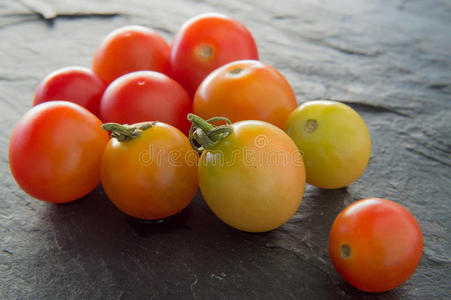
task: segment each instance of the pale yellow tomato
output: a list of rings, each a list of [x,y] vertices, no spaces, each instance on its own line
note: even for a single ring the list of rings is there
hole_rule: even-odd
[[[371,154],[371,140],[369,131],[365,123],[358,113],[345,104],[333,101],[311,101],[303,104],[293,111],[289,117],[285,126],[285,132],[293,139],[303,156],[306,168],[307,182],[317,187],[329,189],[341,188],[350,184],[360,177],[366,168]]]

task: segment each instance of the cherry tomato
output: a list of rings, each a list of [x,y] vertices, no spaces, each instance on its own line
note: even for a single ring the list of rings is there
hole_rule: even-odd
[[[35,106],[22,117],[15,127],[10,138],[9,151],[9,161],[12,174],[19,185],[25,192],[38,199],[49,202],[59,203],[72,201],[84,196],[96,187],[100,180],[99,170],[101,157],[105,146],[108,140],[108,134],[101,127],[101,121],[87,110],[76,104],[64,101],[50,101]]]
[[[189,121],[186,119],[186,115],[192,111],[192,102],[190,97],[187,93],[177,82],[165,75],[157,72],[149,71],[141,71],[135,72],[122,76],[109,85],[102,98],[100,111],[101,119],[105,122],[114,122],[124,124],[132,124],[147,121],[159,121],[167,123],[176,127],[187,135],[190,125]]]
[[[170,47],[161,35],[149,28],[141,26],[134,25],[119,28],[110,33],[101,43],[98,47],[94,55],[92,67],[93,71],[106,82],[109,83],[120,76],[131,72],[143,70],[151,70],[167,74],[169,73],[169,63]]]
[[[305,171],[301,156],[293,141],[280,129],[268,123],[260,121],[241,121],[233,124],[216,127],[203,121],[199,116],[189,115],[190,120],[199,128],[190,137],[202,145],[204,149],[199,160],[198,173],[200,190],[207,204],[217,217],[230,226],[240,230],[251,232],[262,232],[274,229],[282,225],[290,219],[298,208],[302,200],[305,184]]]
[[[112,131],[112,138],[107,145],[102,158],[101,169],[101,181],[106,193],[115,206],[123,212],[131,216],[142,219],[151,220],[164,218],[178,213],[190,203],[198,189],[196,169],[198,155],[191,147],[189,141],[185,135],[174,127],[164,123],[155,122],[126,126],[111,123],[103,125],[105,129]]]
[[[402,284],[413,274],[421,259],[423,246],[423,240],[421,230],[415,218],[404,208],[398,204],[389,200],[377,198],[370,198],[355,202],[343,210],[336,218],[332,226],[329,237],[329,252],[332,263],[343,278],[356,288],[368,292],[381,292],[390,290]]]
[[[187,21],[176,35],[173,42],[171,49],[170,61],[172,77],[178,81],[187,90],[190,95],[194,95],[198,86],[208,74],[217,68],[225,64],[236,60],[247,59],[258,59],[258,53],[256,44],[251,34],[244,25],[226,15],[209,13],[197,16]]]
[[[82,106],[97,116],[99,115],[99,110],[100,100],[106,87],[105,83],[89,69],[81,67],[67,67],[53,72],[43,79],[39,85],[34,96],[33,106],[46,101],[63,100],[72,102]]]
[[[219,68],[211,73],[202,83],[195,94],[193,107],[194,113],[204,118],[211,118],[219,115],[227,118],[234,122],[245,120],[261,120],[274,124],[282,129],[290,113],[296,108],[297,104],[296,97],[290,85],[284,77],[274,68],[261,62],[252,60],[245,60],[230,63]]]
[[[359,178],[366,168],[371,154],[371,139],[367,126],[358,113],[348,106],[339,102],[329,101],[311,101],[303,104],[291,113],[285,126],[285,131],[294,140],[302,154],[306,165],[307,182],[320,188],[333,189],[347,186]]]

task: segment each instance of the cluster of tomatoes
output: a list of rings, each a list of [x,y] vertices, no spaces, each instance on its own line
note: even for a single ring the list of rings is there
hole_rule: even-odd
[[[32,107],[20,120],[10,136],[9,159],[12,174],[22,189],[37,199],[55,203],[69,202],[85,196],[101,182],[107,196],[120,210],[133,217],[149,220],[161,219],[178,213],[190,203],[199,186],[206,203],[220,219],[232,227],[249,232],[264,232],[279,227],[289,220],[298,209],[302,199],[306,182],[321,188],[333,189],[350,185],[364,172],[371,154],[371,141],[367,126],[358,113],[345,104],[329,101],[307,102],[298,107],[295,94],[287,80],[274,68],[258,60],[257,46],[250,32],[239,22],[221,14],[204,14],[187,21],[175,37],[171,47],[156,31],[140,26],[128,26],[115,30],[105,38],[95,52],[91,70],[79,67],[61,69],[47,76],[38,86]],[[333,224],[329,239],[329,251],[332,262],[342,276],[359,289],[374,292],[389,290],[403,283],[415,270],[421,257],[423,241],[420,229],[414,217],[404,208],[389,200],[373,198],[356,202],[340,213]]]

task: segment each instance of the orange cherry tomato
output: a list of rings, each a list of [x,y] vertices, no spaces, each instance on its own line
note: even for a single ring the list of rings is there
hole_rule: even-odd
[[[115,30],[108,35],[105,38],[98,47],[94,55],[92,66],[93,71],[108,84],[118,77],[131,72],[145,70],[150,70],[160,72],[165,74],[169,74],[169,63],[170,47],[161,35],[149,28],[142,26],[135,25],[131,26],[126,26]]]
[[[251,232],[262,232],[272,230],[284,224],[295,214],[302,200],[305,186],[305,170],[301,156],[294,142],[280,129],[266,122],[251,120],[243,121],[223,126],[214,127],[197,116],[189,115],[190,120],[199,127],[191,136],[195,141],[204,147],[198,165],[199,186],[205,201],[218,218],[230,226],[240,230]],[[224,130],[228,130],[227,136]]]
[[[217,116],[222,116],[227,118],[234,122],[245,120],[262,120],[282,128],[291,112],[297,107],[296,97],[290,85],[284,77],[274,68],[262,62],[251,60],[243,60],[230,63],[221,67],[213,72],[202,82],[197,91],[194,98],[193,110],[195,114],[207,119]]]
[[[108,134],[101,127],[101,121],[87,110],[76,104],[64,101],[52,101],[36,105],[25,114],[16,125],[11,135],[9,147],[9,161],[12,174],[19,185],[25,192],[38,199],[49,202],[58,203],[73,201],[86,195],[97,186],[100,180],[99,170],[101,157],[105,146],[108,140]]]
[[[389,200],[377,198],[371,198],[358,201],[345,208],[336,218],[332,226],[329,237],[329,253],[333,264],[342,277],[355,287],[361,290],[369,292],[382,292],[395,288],[404,282],[413,274],[421,259],[423,246],[423,240],[420,228],[415,218],[403,207],[396,203]]]
[[[181,132],[173,126],[159,122],[153,122],[150,127],[149,123],[143,123],[130,126],[124,126],[110,123],[104,124],[104,128],[112,131],[112,138],[107,145],[102,158],[101,169],[101,181],[104,189],[109,198],[118,209],[133,217],[148,220],[161,219],[178,213],[190,203],[198,189],[197,176],[197,165],[198,155],[191,147],[188,138]]]
[[[243,59],[258,59],[258,53],[256,44],[251,34],[243,24],[225,15],[221,14],[208,13],[200,15],[191,19],[184,23],[182,27],[175,37],[171,49],[170,63],[171,67],[171,76],[179,82],[187,91],[192,97],[198,86],[207,75],[218,67],[230,62]]]

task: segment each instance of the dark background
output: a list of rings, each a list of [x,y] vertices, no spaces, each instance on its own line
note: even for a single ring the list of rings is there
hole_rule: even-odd
[[[144,1],[69,1],[1,0],[0,5],[0,152],[0,298],[5,299],[287,299],[444,299],[451,293],[451,228],[449,199],[451,179],[451,4],[450,0],[412,1],[315,1],[311,0],[269,1]],[[110,203],[100,187],[81,200],[65,205],[53,205],[35,200],[19,189],[10,174],[7,157],[8,136],[20,116],[30,108],[35,88],[41,79],[53,70],[70,65],[90,66],[94,50],[103,37],[113,29],[127,24],[140,24],[154,28],[170,42],[174,34],[187,19],[200,13],[212,11],[225,13],[243,22],[253,34],[259,47],[261,60],[278,68],[292,84],[300,103],[307,100],[328,99],[343,101],[358,111],[367,123],[373,139],[373,152],[369,166],[362,177],[346,189],[324,190],[308,186],[302,203],[296,215],[281,228],[262,234],[249,234],[227,227],[210,212],[199,193],[190,206],[179,215],[161,224],[141,224],[123,215]],[[381,294],[365,294],[351,287],[336,273],[329,260],[327,249],[328,231],[336,215],[346,206],[359,199],[378,196],[394,200],[409,209],[419,222],[424,236],[424,251],[421,263],[409,281],[392,291]]]

